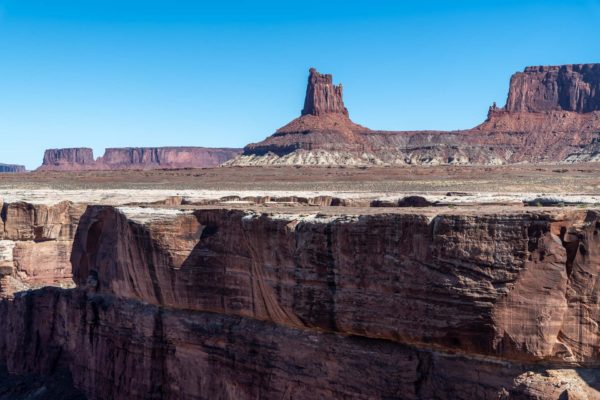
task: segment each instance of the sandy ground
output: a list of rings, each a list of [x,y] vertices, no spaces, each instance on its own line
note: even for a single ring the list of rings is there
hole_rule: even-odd
[[[312,198],[324,195],[357,200],[355,207],[363,207],[373,200],[395,201],[410,195],[422,196],[439,207],[470,206],[472,212],[481,206],[493,207],[497,209],[539,205],[538,198],[546,206],[600,208],[600,163],[572,165],[519,165],[503,166],[371,167],[367,168],[287,167],[237,167],[205,169],[126,171],[40,172],[0,175],[0,197],[3,202],[23,201],[50,204],[65,200],[83,203],[121,205],[160,202],[170,197],[185,198],[184,204],[202,205],[205,199],[217,199],[223,207],[251,209],[253,205],[243,201],[227,199],[228,196],[250,197],[270,196],[274,197],[297,196]],[[286,206],[280,199],[260,206],[282,209]],[[327,207],[318,207],[325,212]]]
[[[442,192],[455,191],[509,193],[541,192],[548,193],[600,194],[600,163],[566,165],[561,164],[496,166],[378,167],[361,168],[357,167],[227,167],[203,169],[130,171],[40,172],[0,175],[0,188],[104,189],[145,189],[258,191],[357,192],[395,193],[402,192]]]

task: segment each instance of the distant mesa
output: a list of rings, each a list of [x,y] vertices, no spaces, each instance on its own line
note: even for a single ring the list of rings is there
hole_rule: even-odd
[[[91,167],[96,163],[93,154],[93,150],[90,148],[60,148],[58,149],[47,149],[44,154],[43,162],[42,166],[52,167],[56,169],[69,169],[73,166],[87,167],[87,166]]]
[[[314,68],[310,69],[304,105],[301,115],[261,142],[247,145],[241,155],[229,161],[225,165],[449,165],[557,162],[600,161],[600,64],[578,64],[574,65],[529,67],[512,76],[506,107],[491,106],[486,121],[474,128],[458,131],[375,131],[352,122],[343,101],[342,84],[335,86],[331,75],[318,73]]]
[[[25,166],[21,165],[11,164],[4,164],[0,163],[0,173],[14,173],[25,172],[26,170]]]
[[[226,148],[180,147],[130,147],[126,148],[108,148],[102,157],[94,159],[92,148],[74,148],[50,149],[45,151],[42,166],[37,169],[40,171],[64,171],[97,170],[146,169],[170,169],[215,167],[241,154],[242,149]]]

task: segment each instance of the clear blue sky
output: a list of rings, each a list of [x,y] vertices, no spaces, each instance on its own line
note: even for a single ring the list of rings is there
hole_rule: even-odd
[[[334,81],[344,83],[345,101],[354,121],[372,128],[396,130],[469,128],[482,121],[491,102],[505,103],[510,75],[528,65],[600,62],[600,0],[538,1],[400,1],[279,1],[75,0],[0,0],[0,162],[25,164],[29,169],[39,166],[44,148],[89,146],[100,156],[105,147],[180,145],[239,147],[262,139],[300,113],[309,66],[334,75]]]

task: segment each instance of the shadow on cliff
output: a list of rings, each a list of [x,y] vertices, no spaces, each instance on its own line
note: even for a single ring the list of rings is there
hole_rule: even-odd
[[[600,397],[600,370],[596,369],[577,369],[576,371],[580,378],[591,388],[597,391]]]
[[[16,375],[8,373],[6,366],[0,365],[0,400],[53,400],[57,399],[68,400],[85,400],[86,398],[82,393],[73,386],[71,374],[67,370],[63,369],[56,371],[50,375],[43,376],[35,374],[30,374]]]

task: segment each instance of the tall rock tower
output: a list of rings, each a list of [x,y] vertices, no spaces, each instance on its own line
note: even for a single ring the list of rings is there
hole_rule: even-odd
[[[321,74],[314,68],[309,69],[309,75],[304,107],[301,113],[303,115],[314,115],[316,116],[328,113],[340,113],[348,116],[348,112],[344,105],[342,95],[342,84],[336,86],[332,82],[332,74]]]

